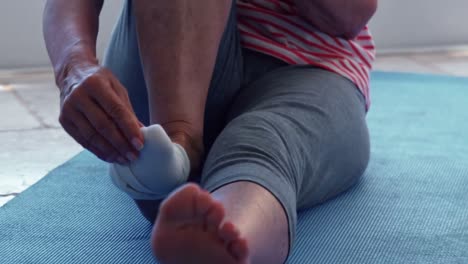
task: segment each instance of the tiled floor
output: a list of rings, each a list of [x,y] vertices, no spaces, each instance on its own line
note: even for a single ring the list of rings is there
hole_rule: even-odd
[[[80,151],[81,147],[72,140],[61,128],[57,120],[59,111],[59,96],[57,88],[53,84],[53,77],[46,71],[40,71],[24,73],[16,71],[0,71],[0,165],[2,169],[0,173],[0,206],[36,182],[51,170],[67,160]]]
[[[0,71],[0,169],[0,207],[8,201],[43,177],[50,171],[82,150],[61,128],[57,120],[59,111],[59,102],[58,91],[53,83],[53,78],[49,71],[38,70],[33,72],[5,71]],[[456,76],[468,76],[468,50],[454,52],[399,54],[378,56],[375,66],[375,70],[457,75]]]

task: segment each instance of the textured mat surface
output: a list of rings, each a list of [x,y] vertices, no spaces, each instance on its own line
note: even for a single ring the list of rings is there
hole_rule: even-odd
[[[369,117],[369,124],[372,136],[372,159],[364,178],[356,187],[334,200],[300,214],[296,246],[288,263],[468,263],[468,79],[407,74],[373,73],[373,104]],[[106,166],[85,152],[55,170],[42,180],[0,209],[0,263],[154,263],[148,244],[150,226],[139,214],[132,201],[114,188],[106,174]]]

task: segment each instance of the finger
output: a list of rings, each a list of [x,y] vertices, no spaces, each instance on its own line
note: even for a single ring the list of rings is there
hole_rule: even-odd
[[[114,90],[117,95],[127,107],[131,113],[135,114],[135,113],[126,89],[120,82],[119,80],[112,78],[111,82],[112,84],[112,89]]]
[[[90,144],[84,136],[79,133],[80,129],[76,126],[70,120],[66,119],[61,119],[60,122],[65,131],[79,144],[84,148],[88,150],[94,154],[100,159],[105,161],[112,162],[112,159],[106,154],[98,148]]]
[[[92,145],[90,145],[88,149],[90,151],[94,154],[100,159],[109,163],[118,163],[122,165],[127,165],[128,163],[128,161],[120,156],[117,152],[113,152],[115,153],[110,156],[111,157],[105,158],[107,156],[100,150]]]
[[[122,100],[135,117],[136,117],[136,115],[132,105],[127,91],[123,85],[117,80],[115,80],[115,85],[113,85],[114,88],[119,97],[123,99]],[[137,118],[135,118],[135,122],[136,121],[139,128],[144,127],[146,126]],[[144,138],[143,135],[140,139],[144,145]],[[141,135],[142,135],[141,131],[140,134]]]
[[[105,155],[105,160],[111,162],[117,162],[125,164],[130,161],[123,157],[118,149],[113,146],[106,138],[97,131],[85,116],[81,113],[80,113],[74,117],[74,123],[79,129],[80,134],[91,148],[97,149]]]
[[[60,116],[59,120],[62,125],[67,132],[85,148],[91,151],[104,160],[111,162],[115,162],[118,157],[120,156],[118,151],[111,145],[107,142],[105,138],[98,134],[86,118],[70,103],[68,103],[62,107]]]
[[[116,93],[121,99],[123,103],[127,108],[130,113],[128,123],[133,122],[136,124],[133,126],[129,126],[129,132],[121,131],[128,137],[126,138],[130,138],[133,145],[137,150],[141,150],[143,146],[144,142],[144,138],[142,133],[139,128],[143,126],[136,116],[126,89],[120,82],[120,81],[115,78],[113,78],[111,83],[114,91],[116,91]],[[122,129],[123,125],[124,127],[126,123],[122,123],[119,127]],[[138,136],[136,138],[132,137],[132,134],[136,134]]]
[[[126,159],[121,157],[119,153],[105,138],[98,134],[89,122],[79,110],[79,107],[84,105],[91,100],[82,90],[76,90],[74,93],[70,94],[65,102],[62,106],[59,121],[69,134],[70,134],[85,148],[96,154],[100,158],[107,161],[112,162],[118,161],[122,163],[129,163]]]
[[[87,130],[83,133],[89,133],[85,136],[91,137],[99,143],[106,142],[112,146],[121,156],[125,157],[129,161],[133,161],[137,159],[138,154],[128,142],[125,137],[121,134],[119,130],[116,126],[113,120],[110,119],[106,114],[94,101],[90,100],[83,100],[79,107],[83,117],[82,123],[88,122],[91,128],[87,127]]]
[[[117,151],[116,151],[109,153],[109,152],[105,150],[101,150],[102,147],[97,147],[92,143],[89,142],[87,138],[80,133],[80,129],[72,124],[69,125],[70,129],[66,132],[68,133],[81,145],[86,149],[93,153],[94,154],[100,159],[104,161],[112,163],[117,162],[121,163],[120,162],[119,156],[120,157]],[[125,162],[121,164],[125,164]]]
[[[116,124],[120,131],[136,150],[140,150],[143,146],[143,136],[139,128],[138,121],[132,110],[131,105],[119,97],[116,92],[112,92],[108,89],[93,89],[91,95],[93,98],[99,105]],[[117,81],[112,79],[110,84],[113,91],[118,89],[122,90],[126,89]]]
[[[121,83],[118,79],[113,76],[112,72],[111,72],[106,69],[104,69],[105,73],[109,75],[110,77],[111,87],[113,90],[122,101],[122,102],[132,114],[136,116],[128,94],[127,90]],[[138,122],[139,122],[137,118],[134,119]]]

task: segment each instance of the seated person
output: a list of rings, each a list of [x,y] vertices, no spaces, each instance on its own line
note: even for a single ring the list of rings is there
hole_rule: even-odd
[[[153,252],[160,263],[284,263],[294,244],[298,210],[310,208],[334,197],[351,187],[366,169],[370,152],[366,113],[369,106],[369,75],[375,54],[373,41],[366,25],[376,10],[377,0],[208,0],[204,1],[174,0],[127,0],[112,37],[103,66],[99,64],[96,54],[96,39],[103,0],[47,0],[44,19],[44,35],[61,94],[61,113],[59,119],[63,127],[77,142],[103,160],[109,162],[114,183],[135,200],[143,215],[154,224],[151,241]]]

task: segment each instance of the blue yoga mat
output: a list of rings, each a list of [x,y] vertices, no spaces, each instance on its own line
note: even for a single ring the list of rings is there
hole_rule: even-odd
[[[368,117],[372,140],[372,158],[366,174],[357,186],[341,196],[325,204],[300,213],[296,246],[287,263],[468,263],[468,79],[436,76],[388,73],[374,73],[372,77],[373,91],[373,105]],[[141,216],[131,200],[113,187],[106,172],[106,166],[87,152],[83,152],[51,173],[39,182],[0,209],[0,263],[154,263],[148,243],[151,227]]]

